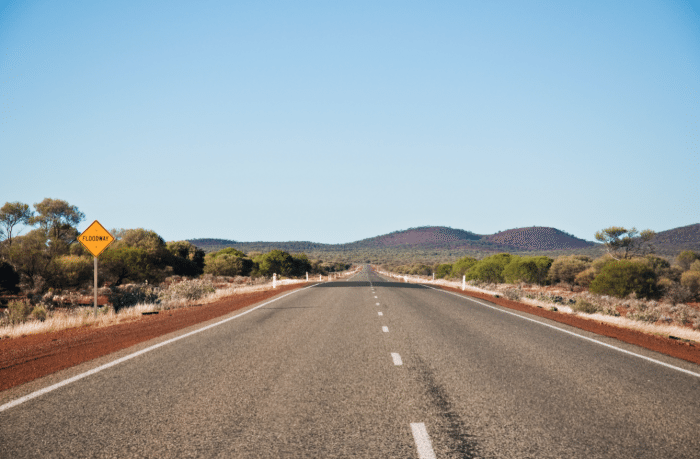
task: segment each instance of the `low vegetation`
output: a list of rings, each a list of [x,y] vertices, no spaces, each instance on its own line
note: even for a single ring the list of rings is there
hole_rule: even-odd
[[[700,309],[697,303],[700,299],[700,253],[688,250],[680,252],[672,262],[650,253],[645,254],[628,252],[617,260],[611,252],[594,259],[580,255],[568,255],[555,258],[518,256],[506,253],[497,254],[477,260],[467,256],[450,264],[382,265],[382,271],[398,275],[423,276],[421,281],[430,280],[434,272],[435,279],[443,279],[451,285],[460,285],[464,281],[469,288],[520,301],[531,302],[540,306],[547,305],[549,309],[582,314],[598,314],[610,317],[622,317],[640,323],[675,326],[700,330]]]
[[[140,305],[151,305],[155,309],[177,307],[207,298],[222,291],[269,284],[274,273],[281,282],[294,278],[305,280],[306,275],[323,275],[348,270],[351,265],[340,261],[326,262],[310,259],[306,254],[272,250],[265,253],[247,253],[228,247],[210,254],[188,241],[166,241],[153,230],[137,229],[111,229],[115,241],[99,257],[98,267],[99,295],[108,302],[100,310],[99,317],[124,316],[131,309],[144,309]],[[47,322],[45,327],[52,327],[58,316],[85,316],[83,320],[93,320],[82,304],[92,304],[94,273],[94,258],[77,240],[77,226],[86,216],[75,207],[62,200],[47,198],[32,208],[21,202],[6,203],[0,210],[0,307],[0,328],[24,326],[29,322]],[[33,228],[26,235],[17,235],[18,225]]]

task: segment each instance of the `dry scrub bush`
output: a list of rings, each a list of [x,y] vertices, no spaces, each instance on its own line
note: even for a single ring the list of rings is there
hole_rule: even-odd
[[[573,284],[577,275],[587,269],[591,266],[591,259],[585,256],[575,255],[569,256],[562,256],[555,259],[549,269],[548,275],[550,280],[554,283],[565,282],[563,283]]]
[[[193,279],[191,280],[187,280],[169,286],[158,294],[160,301],[164,303],[172,303],[180,301],[187,301],[198,300],[206,295],[214,293],[215,289],[211,281],[203,279]]]
[[[590,267],[578,273],[575,277],[574,281],[576,284],[586,288],[588,288],[593,281],[596,275],[595,268]]]
[[[508,289],[504,291],[504,296],[508,299],[515,301],[521,300],[522,296],[522,292],[521,288],[516,288],[518,289]]]
[[[117,312],[124,308],[132,307],[138,304],[153,303],[157,302],[158,298],[158,294],[156,289],[145,284],[128,284],[123,286],[113,287],[108,295],[108,300],[111,304],[115,312]]]
[[[592,314],[598,312],[600,312],[602,308],[592,303],[580,298],[578,298],[574,303],[570,305],[570,306],[573,311],[580,312],[588,314]]]

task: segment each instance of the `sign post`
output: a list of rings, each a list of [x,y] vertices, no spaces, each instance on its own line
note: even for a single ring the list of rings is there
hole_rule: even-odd
[[[78,237],[78,241],[94,256],[94,310],[96,316],[97,314],[97,301],[98,279],[98,256],[116,239],[96,220]]]

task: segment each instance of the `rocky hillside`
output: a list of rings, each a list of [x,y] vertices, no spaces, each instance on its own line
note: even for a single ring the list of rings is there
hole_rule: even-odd
[[[490,242],[494,244],[519,250],[532,251],[541,251],[579,249],[591,248],[597,244],[580,239],[557,229],[549,227],[528,227],[508,230],[491,235],[485,236],[481,240]]]
[[[651,241],[657,254],[668,256],[674,256],[683,250],[692,250],[700,252],[700,223],[658,232],[653,240]]]
[[[468,244],[471,241],[478,241],[482,237],[468,231],[444,227],[420,227],[418,228],[412,228],[366,239],[344,245],[362,248],[374,248],[409,247],[415,246],[428,247],[445,247]]]

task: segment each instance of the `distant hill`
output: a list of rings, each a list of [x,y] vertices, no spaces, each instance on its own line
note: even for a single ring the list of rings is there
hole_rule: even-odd
[[[439,226],[427,226],[398,231],[345,244],[324,244],[305,241],[271,242],[238,242],[221,239],[189,239],[190,242],[208,252],[219,250],[226,247],[233,247],[246,252],[265,252],[276,249],[292,252],[304,252],[309,255],[323,253],[343,254],[348,255],[352,253],[401,253],[405,256],[424,252],[432,256],[447,255],[451,258],[468,254],[483,256],[491,253],[506,252],[554,251],[597,248],[598,244],[582,240],[554,228],[541,227],[523,228],[505,231],[492,235],[479,235],[469,231]]]
[[[200,238],[198,239],[188,239],[188,241],[198,247],[207,252],[212,251],[217,251],[221,249],[221,248],[230,247],[238,243],[233,240],[224,239],[206,238]]]
[[[655,249],[655,252],[660,255],[675,257],[680,251],[687,250],[692,250],[700,252],[700,223],[658,232],[651,242]]]
[[[529,227],[507,230],[491,235],[483,237],[483,240],[496,244],[520,250],[533,251],[565,250],[572,249],[582,249],[594,247],[596,244],[592,242],[586,241],[554,228],[548,227]]]
[[[489,235],[479,235],[469,231],[439,226],[426,226],[398,231],[345,244],[326,244],[303,241],[275,242],[239,242],[223,239],[189,239],[190,242],[208,252],[219,250],[226,247],[233,247],[246,253],[255,252],[267,252],[274,249],[278,249],[293,253],[305,252],[311,258],[329,261],[373,262],[378,263],[398,261],[446,262],[465,256],[480,258],[496,253],[503,252],[524,255],[546,255],[552,257],[576,253],[596,257],[606,252],[601,244],[583,240],[558,229],[549,227],[529,227],[512,229]],[[653,242],[656,254],[671,259],[683,250],[695,250],[700,252],[700,223],[684,227],[658,232]]]
[[[368,247],[378,247],[387,248],[400,246],[409,247],[415,246],[430,247],[441,247],[458,245],[462,245],[467,241],[477,241],[481,239],[481,236],[468,231],[446,227],[420,227],[418,228],[412,228],[358,241],[343,245],[367,248]]]

